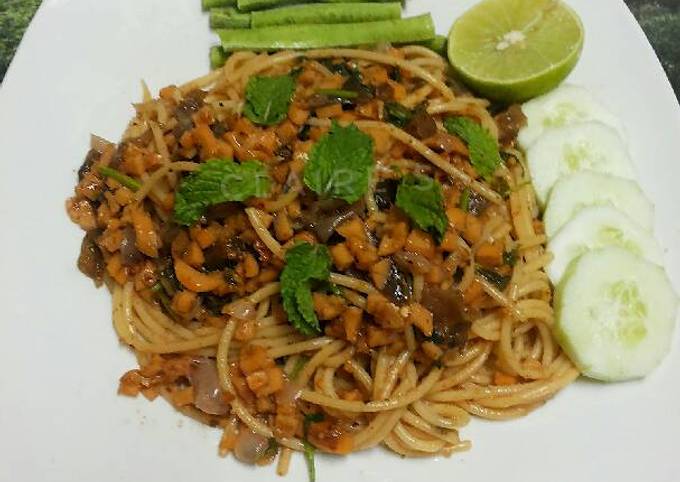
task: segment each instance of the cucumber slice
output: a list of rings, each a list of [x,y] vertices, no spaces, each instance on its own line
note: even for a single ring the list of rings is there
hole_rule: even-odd
[[[586,88],[572,85],[564,85],[549,93],[523,104],[522,109],[527,118],[527,126],[520,131],[518,138],[521,147],[526,150],[534,142],[548,129],[566,126],[589,121],[599,121],[615,129],[624,140],[626,138],[625,131],[619,119],[600,104]]]
[[[549,197],[543,219],[546,234],[550,240],[559,229],[585,207],[596,205],[610,205],[627,214],[632,220],[645,229],[651,231],[654,223],[654,206],[645,195],[636,182],[630,180],[588,171],[584,171],[565,176],[556,182]]]
[[[558,284],[571,261],[587,251],[612,246],[617,246],[659,265],[663,264],[663,252],[652,235],[634,222],[628,216],[611,206],[591,206],[583,209],[562,228],[548,244],[548,249],[554,254],[554,259],[548,266],[546,270],[549,277],[554,284]]]
[[[662,360],[669,351],[676,318],[678,299],[663,269],[621,248],[610,247],[586,253],[572,263],[556,292],[556,335],[562,346],[584,375],[603,381],[621,381],[643,377],[651,372]]]
[[[587,170],[632,179],[635,173],[625,145],[615,130],[602,123],[592,121],[548,130],[527,150],[527,158],[535,190],[540,204],[544,206],[554,184],[562,177],[575,172]]]

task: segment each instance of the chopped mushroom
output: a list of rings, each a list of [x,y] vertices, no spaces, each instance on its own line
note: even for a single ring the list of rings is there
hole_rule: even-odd
[[[462,296],[458,290],[454,288],[443,289],[437,286],[429,285],[424,289],[421,302],[421,305],[432,313],[433,317],[433,324],[432,341],[439,344],[447,345],[450,347],[459,347],[466,343],[470,324],[469,317],[463,302]]]
[[[511,143],[516,139],[519,132],[527,123],[527,119],[522,110],[520,105],[513,104],[505,111],[495,116],[495,120],[499,131],[499,143],[502,145],[507,145]]]
[[[105,263],[100,249],[95,242],[96,236],[96,231],[90,231],[85,236],[82,241],[80,254],[78,258],[77,266],[81,272],[93,280],[97,286],[102,285]]]

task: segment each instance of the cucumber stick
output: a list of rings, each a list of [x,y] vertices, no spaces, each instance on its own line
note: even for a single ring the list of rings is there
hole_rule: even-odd
[[[663,264],[663,254],[653,235],[638,225],[625,214],[610,206],[592,206],[583,209],[562,228],[548,243],[548,250],[553,253],[554,259],[547,267],[546,271],[552,282],[557,285],[571,261],[586,251],[612,246],[618,246],[657,264]]]
[[[422,41],[429,40],[435,37],[434,25],[430,13],[424,15],[403,19],[368,22],[360,24],[315,24],[287,26],[277,26],[247,30],[218,30],[224,51],[248,50],[302,49],[365,45],[384,42],[401,43]]]
[[[259,28],[279,25],[300,24],[323,24],[364,22],[397,19],[401,17],[401,5],[398,1],[388,3],[349,3],[315,4],[298,5],[268,10],[252,12],[251,28]]]
[[[579,86],[569,85],[564,85],[547,94],[524,103],[522,109],[527,118],[527,126],[520,131],[518,138],[521,147],[526,150],[547,130],[560,127],[564,127],[578,123],[590,121],[598,121],[615,129],[622,138],[626,138],[625,132],[619,119],[600,104],[587,89]]]
[[[643,377],[651,372],[669,351],[673,333],[678,303],[677,297],[663,269],[617,246],[586,253],[572,263],[556,291],[555,303],[556,313],[556,336],[570,357],[586,376],[605,381],[621,381]]]
[[[613,206],[624,213],[647,231],[652,231],[654,220],[654,207],[635,181],[588,171],[583,171],[566,176],[557,181],[551,192],[543,218],[546,234],[550,240],[565,224],[582,210],[590,206],[605,205]]]
[[[213,29],[240,28],[250,28],[251,24],[251,14],[239,12],[236,8],[232,7],[227,8],[213,9],[210,12],[210,27]]]

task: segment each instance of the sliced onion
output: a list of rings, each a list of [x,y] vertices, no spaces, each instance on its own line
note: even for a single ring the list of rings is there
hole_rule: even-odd
[[[452,135],[439,131],[425,141],[427,146],[439,152],[451,153],[454,152],[459,152],[461,148],[461,141]]]
[[[229,409],[229,405],[224,398],[224,394],[220,387],[215,360],[208,358],[201,357],[193,360],[189,374],[190,381],[194,389],[194,404],[197,408],[205,413],[213,415],[224,415],[228,413]]]
[[[291,382],[287,382],[284,386],[280,392],[276,395],[277,399],[277,403],[281,405],[294,405],[299,398],[301,393],[302,387],[298,384]]]
[[[269,445],[269,442],[267,438],[252,431],[248,428],[245,428],[240,431],[237,437],[234,448],[234,454],[236,458],[242,462],[250,464],[255,464],[265,453]]]
[[[109,141],[97,135],[91,134],[91,140],[90,142],[91,148],[100,153],[103,153],[105,149],[113,144]]]
[[[246,299],[240,299],[225,307],[223,313],[228,314],[238,319],[247,320],[251,320],[255,319],[257,313],[257,309],[254,303]]]
[[[431,262],[424,256],[418,253],[403,251],[399,251],[393,257],[395,262],[400,269],[410,272],[413,274],[419,274],[423,275],[428,273],[431,270],[432,266]]]

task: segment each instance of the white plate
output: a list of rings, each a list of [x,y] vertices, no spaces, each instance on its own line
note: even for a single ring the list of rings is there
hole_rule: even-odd
[[[73,189],[76,171],[87,150],[90,131],[117,140],[133,111],[129,105],[140,98],[139,80],[144,78],[154,90],[201,75],[207,70],[207,48],[215,41],[197,0],[45,0],[27,33],[0,91],[0,264],[0,477],[1,481],[147,480],[180,481],[257,480],[276,479],[272,467],[254,469],[215,455],[220,433],[183,418],[162,401],[153,402],[116,396],[118,376],[134,366],[132,355],[118,345],[110,320],[109,293],[98,289],[74,268],[82,233],[66,219],[64,201]],[[473,441],[473,450],[446,460],[403,460],[380,449],[342,458],[321,457],[317,469],[319,482],[439,480],[484,481],[678,481],[677,439],[680,432],[680,353],[676,342],[674,352],[659,370],[643,382],[616,385],[577,382],[544,407],[523,420],[502,423],[473,420],[461,435]],[[680,200],[680,109],[658,61],[638,25],[621,0],[571,0],[585,22],[587,38],[584,54],[570,81],[590,87],[625,122],[643,187],[657,205],[657,234],[667,251],[666,263],[676,286],[680,285],[680,224],[676,215]],[[432,11],[439,31],[445,33],[454,19],[475,0],[411,0],[408,13]],[[296,456],[289,480],[307,480],[303,460]]]

